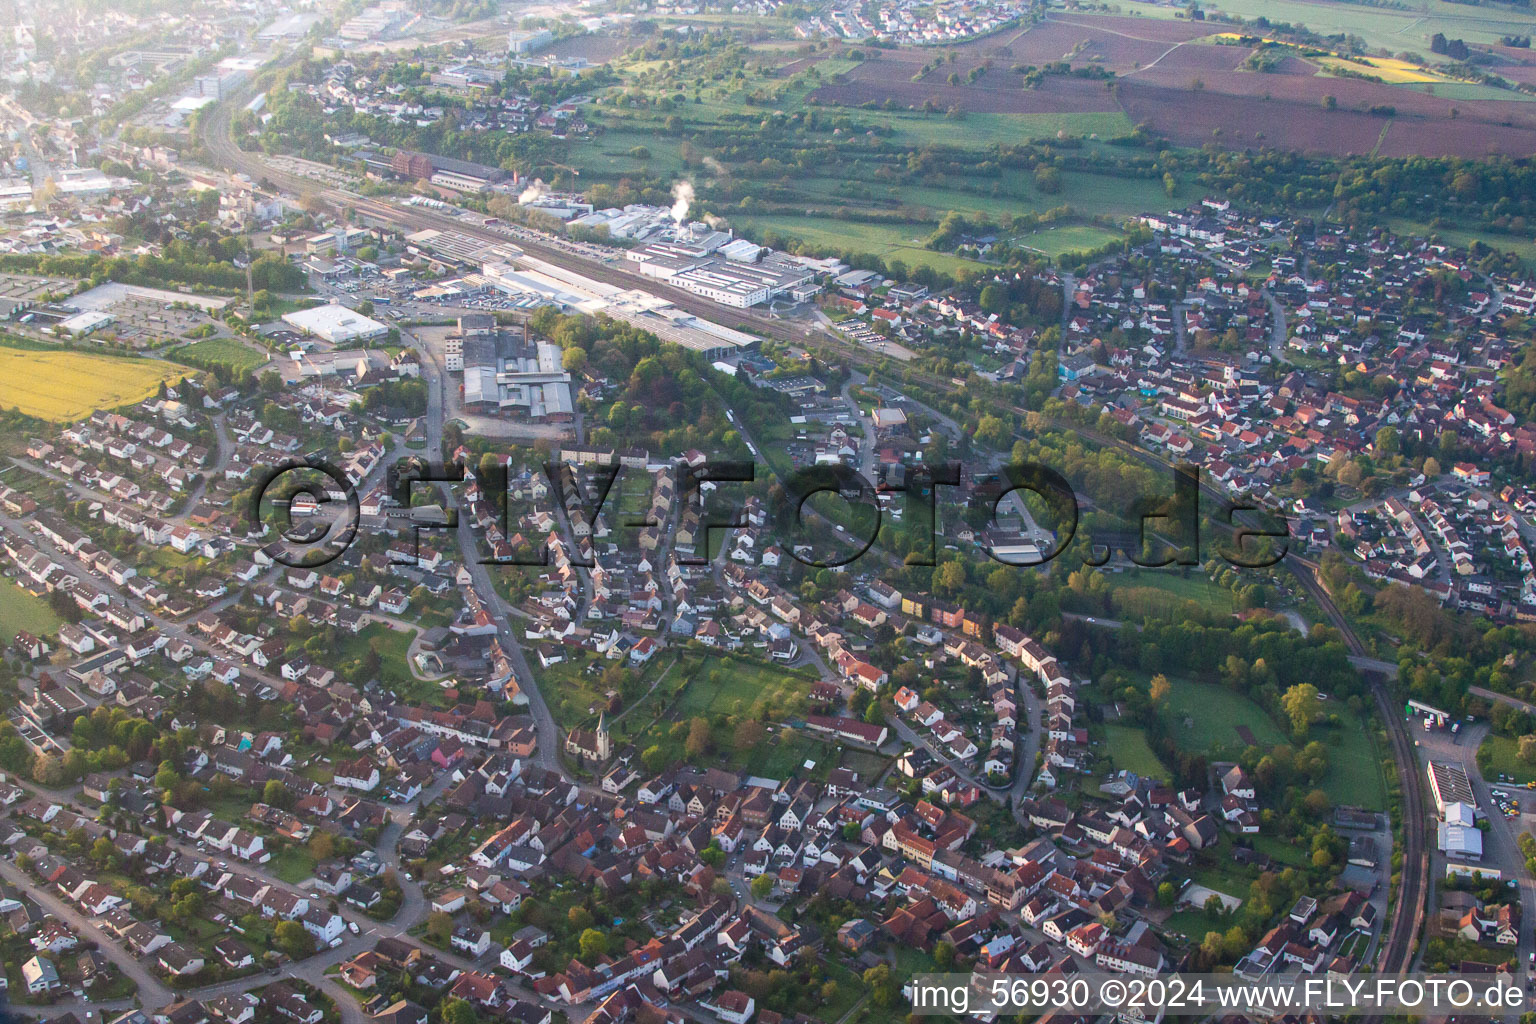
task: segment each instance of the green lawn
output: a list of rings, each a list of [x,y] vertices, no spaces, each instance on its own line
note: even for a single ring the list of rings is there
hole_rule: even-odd
[[[911,112],[881,112],[874,116],[896,129],[891,141],[898,146],[919,148],[926,145],[944,145],[971,148],[983,148],[997,143],[1010,144],[1065,134],[1069,136],[1111,138],[1130,134],[1134,127],[1126,115],[1118,111],[1078,113],[970,113],[957,120],[942,115]]]
[[[1183,933],[1194,944],[1199,944],[1207,932],[1214,931],[1224,932],[1229,925],[1216,918],[1209,916],[1201,909],[1186,909],[1171,913],[1164,923],[1165,931]]]
[[[1258,876],[1257,869],[1238,865],[1232,858],[1232,835],[1224,830],[1216,846],[1206,848],[1197,854],[1191,876],[1194,882],[1227,895],[1244,900],[1248,898],[1251,884]]]
[[[301,883],[312,875],[315,864],[306,847],[289,845],[275,853],[267,866],[268,871],[284,881],[296,885]]]
[[[1496,786],[1500,774],[1511,776],[1519,786],[1536,779],[1536,767],[1518,760],[1518,739],[1490,734],[1479,749],[1479,758],[1484,757],[1483,751],[1488,751],[1492,754],[1487,763],[1489,767],[1484,773],[1487,780]],[[1416,723],[1410,722],[1409,727],[1411,732]]]
[[[1401,234],[1413,234],[1425,237],[1436,235],[1447,244],[1464,248],[1477,240],[1497,250],[1513,252],[1528,265],[1536,265],[1536,242],[1527,235],[1504,234],[1471,230],[1445,226],[1433,227],[1426,223],[1402,218],[1390,218],[1387,225],[1390,229]]]
[[[1208,611],[1225,615],[1233,614],[1237,609],[1231,591],[1213,582],[1202,569],[1192,568],[1186,572],[1173,569],[1156,569],[1128,572],[1119,576],[1116,582],[1121,587],[1150,588],[1164,591],[1180,599],[1195,602]]]
[[[1345,723],[1337,727],[1314,731],[1312,737],[1324,743],[1329,752],[1329,772],[1323,781],[1322,788],[1335,805],[1348,804],[1374,810],[1385,810],[1387,806],[1387,786],[1381,763],[1386,753],[1376,742],[1376,726],[1374,717],[1363,721],[1344,710],[1342,714]]]
[[[53,611],[47,601],[33,596],[18,585],[8,580],[0,581],[0,636],[8,645],[19,631],[26,631],[40,637],[51,637],[63,622]]]
[[[1530,14],[1511,7],[1490,5],[1485,7],[1435,0],[1419,0],[1396,7],[1376,6],[1353,3],[1320,3],[1303,0],[1217,0],[1205,5],[1208,10],[1225,12],[1251,19],[1263,16],[1274,22],[1301,24],[1321,35],[1344,33],[1361,36],[1367,44],[1394,53],[1409,50],[1430,58],[1428,39],[1435,31],[1470,42],[1497,43],[1500,35],[1530,33]],[[1127,14],[1171,20],[1183,11],[1183,7],[1128,1],[1120,6]],[[1212,22],[1211,32],[1223,31],[1226,27]]]
[[[722,713],[755,717],[767,706],[775,705],[781,713],[794,703],[797,691],[802,694],[808,691],[811,677],[803,673],[775,666],[733,658],[704,660],[693,674],[690,685],[676,706],[676,715],[681,718]]]
[[[407,688],[424,685],[436,688],[436,684],[418,684],[411,673],[405,656],[414,634],[406,630],[395,630],[382,623],[372,623],[359,632],[342,638],[337,653],[339,661],[346,661],[361,657],[370,649],[377,651],[381,659],[379,678],[385,686]]]
[[[589,174],[608,175],[647,171],[660,175],[680,174],[683,170],[680,139],[669,139],[657,133],[625,127],[606,130],[594,139],[570,144],[569,157],[574,165]],[[648,156],[630,155],[638,148],[648,152]]]
[[[1309,857],[1304,849],[1293,843],[1274,836],[1261,834],[1250,837],[1252,844],[1255,849],[1281,864],[1304,868],[1309,866]]]
[[[1070,224],[1046,229],[1012,239],[1014,243],[1042,253],[1053,258],[1069,253],[1087,251],[1118,240],[1123,237],[1120,232],[1093,224]]]
[[[837,985],[837,997],[824,1006],[819,1007],[812,1013],[817,1019],[828,1022],[839,1022],[864,995],[864,987],[861,978],[855,972],[840,964],[833,962],[824,964],[826,980],[835,981]]]
[[[823,780],[835,765],[835,749],[832,744],[799,730],[783,727],[770,734],[742,759],[741,766],[747,773],[773,779],[784,779],[790,776]],[[815,761],[816,768],[808,773],[804,768],[804,762]]]
[[[1220,686],[1177,678],[1169,678],[1172,689],[1161,713],[1180,748],[1203,754],[1209,758],[1229,760],[1237,757],[1248,744],[1238,733],[1239,726],[1251,730],[1258,746],[1266,748],[1285,742],[1286,737],[1269,716],[1249,698]]]
[[[1168,778],[1168,773],[1148,744],[1142,730],[1129,725],[1108,725],[1105,729],[1105,742],[1102,752],[1109,758],[1113,770],[1125,769],[1154,778]]]
[[[535,669],[540,690],[544,695],[558,724],[565,729],[595,726],[596,713],[604,706],[606,689],[600,682],[603,670],[615,664],[599,658],[580,657],[556,664],[547,669]],[[646,700],[640,698],[675,659],[669,655],[651,661],[641,670],[638,686],[635,690],[637,707],[612,726],[616,739],[627,739],[634,733],[643,732],[657,707],[653,702],[660,700],[664,706],[692,668],[685,663],[673,668],[664,683]],[[588,672],[587,667],[596,664],[596,671]]]
[[[718,763],[764,776],[780,778],[802,772],[806,759],[818,763],[812,777],[822,777],[838,764],[835,746],[782,724],[799,717],[812,677],[804,672],[737,657],[703,657],[690,651],[681,658],[653,694],[641,701],[613,727],[615,738],[643,750],[657,744],[678,759],[684,758],[682,739],[671,735],[675,726],[699,717],[710,721],[713,750],[702,763]],[[560,665],[546,671],[540,679],[558,721],[579,725],[592,721],[587,709],[600,701],[598,677]],[[735,726],[746,719],[780,724],[749,750],[735,748]],[[673,659],[648,664],[640,685],[646,689]]]
[[[244,374],[267,362],[269,356],[234,338],[220,337],[196,342],[175,350],[172,356],[183,357],[193,365],[208,366],[227,366],[238,374]]]
[[[961,269],[978,270],[988,269],[986,264],[923,248],[922,241],[933,229],[926,224],[894,225],[839,221],[831,218],[775,215],[743,218],[736,221],[736,227],[746,236],[756,239],[764,231],[774,231],[818,249],[834,252],[862,252],[876,255],[888,261],[898,260],[909,267],[926,266],[938,271],[952,274]]]
[[[1448,99],[1530,102],[1536,98],[1528,94],[1509,89],[1502,89],[1495,86],[1469,82],[1437,82],[1433,83],[1404,83],[1397,87],[1426,93]]]

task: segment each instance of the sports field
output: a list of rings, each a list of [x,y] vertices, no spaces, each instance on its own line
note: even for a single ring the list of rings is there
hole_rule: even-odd
[[[1172,689],[1162,710],[1163,717],[1181,749],[1227,759],[1234,758],[1251,744],[1266,749],[1286,741],[1286,737],[1264,710],[1247,697],[1218,685],[1173,678],[1170,682]]]
[[[1084,252],[1118,240],[1122,237],[1121,233],[1097,225],[1081,224],[1050,228],[1014,239],[1015,244],[1055,257],[1074,252]]]
[[[156,393],[160,383],[180,380],[191,372],[185,367],[169,362],[66,351],[42,351],[0,348],[0,408],[16,408],[24,414],[56,423],[77,420],[100,408],[112,409],[141,401]]]
[[[267,360],[267,355],[236,339],[221,337],[198,341],[177,350],[173,354],[197,365],[210,366],[227,366],[236,373],[244,373],[264,364]]]

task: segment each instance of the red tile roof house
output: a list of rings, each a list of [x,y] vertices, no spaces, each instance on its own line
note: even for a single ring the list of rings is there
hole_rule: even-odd
[[[755,1002],[752,997],[739,990],[728,990],[720,995],[712,1004],[707,1001],[700,1002],[703,1007],[712,1011],[719,1018],[732,1024],[744,1024],[752,1018],[756,1009]]]
[[[882,745],[888,737],[887,727],[873,725],[845,716],[834,717],[814,715],[807,715],[806,720],[807,727],[817,731],[832,734],[849,742],[875,747]]]

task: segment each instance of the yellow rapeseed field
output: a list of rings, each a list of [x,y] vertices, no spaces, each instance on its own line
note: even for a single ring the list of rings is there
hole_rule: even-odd
[[[1346,58],[1333,53],[1326,56],[1306,58],[1326,69],[1344,70],[1374,76],[1389,84],[1440,83],[1454,81],[1423,66],[1395,58],[1373,56],[1360,58]],[[1234,41],[1244,37],[1238,33],[1222,32],[1208,38],[1220,40]],[[1260,37],[1262,42],[1276,44],[1294,51],[1301,49],[1293,44],[1279,41],[1268,37]]]
[[[1433,73],[1418,65],[1395,58],[1377,57],[1373,56],[1361,59],[1348,60],[1337,57],[1317,58],[1317,62],[1329,68],[1342,69],[1377,77],[1389,84],[1435,83],[1451,81],[1443,76]]]
[[[66,422],[83,418],[96,409],[117,407],[141,401],[156,392],[161,381],[176,381],[196,372],[179,365],[157,360],[121,358],[107,355],[66,351],[38,351],[0,347],[0,409],[18,409],[27,415],[55,422]]]

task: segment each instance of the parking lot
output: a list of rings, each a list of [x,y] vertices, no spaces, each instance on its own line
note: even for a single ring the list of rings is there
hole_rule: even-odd
[[[870,327],[859,321],[849,320],[835,325],[837,330],[844,335],[876,351],[893,357],[904,362],[915,358],[915,353],[904,346],[881,335]]]
[[[10,307],[24,303],[33,303],[42,301],[42,296],[51,293],[67,294],[76,284],[71,280],[6,273],[0,273],[0,305],[4,312],[9,312]]]

